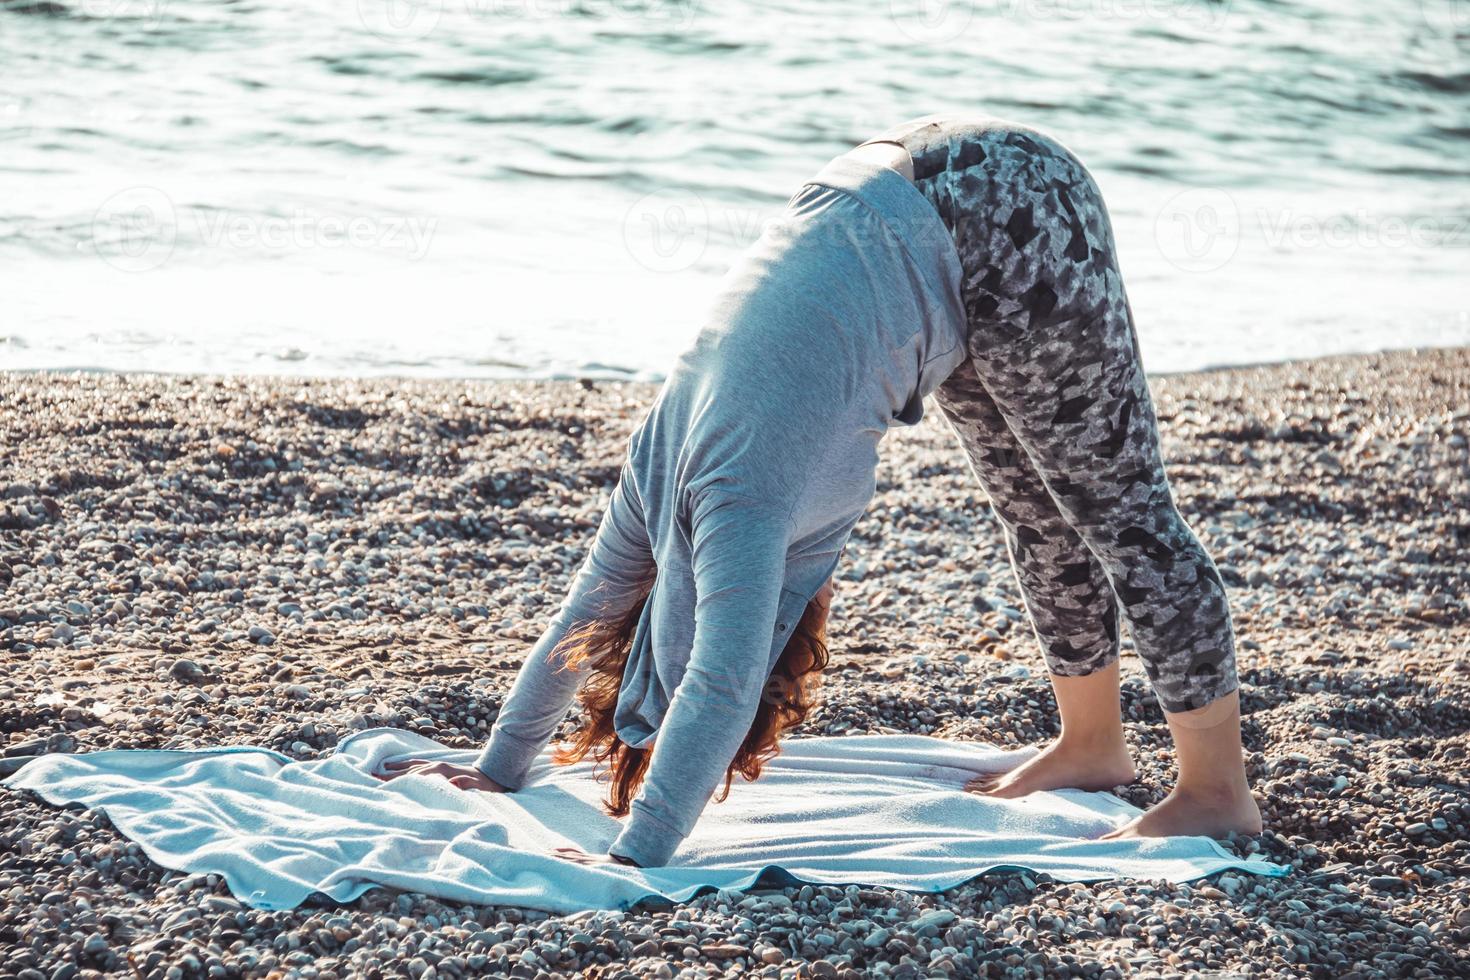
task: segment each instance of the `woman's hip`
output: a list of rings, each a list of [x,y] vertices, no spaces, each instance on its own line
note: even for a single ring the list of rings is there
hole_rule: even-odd
[[[1029,333],[1044,323],[1085,317],[1122,300],[1109,217],[1096,182],[1071,150],[1045,131],[1010,120],[977,113],[935,113],[903,121],[864,142],[898,142],[912,157],[915,186],[934,208],[953,238],[963,271],[962,295],[973,336],[977,328],[988,323],[997,337]]]
[[[904,120],[861,142],[859,146],[875,143],[896,143],[905,147],[915,160],[915,182],[927,180],[947,171],[953,173],[977,169],[994,171],[998,162],[1029,158],[1037,163],[1065,169],[1085,170],[1075,155],[1055,136],[1043,129],[1006,118],[976,111],[932,113]]]

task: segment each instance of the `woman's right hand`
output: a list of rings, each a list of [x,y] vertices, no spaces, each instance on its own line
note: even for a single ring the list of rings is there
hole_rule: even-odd
[[[487,776],[476,767],[417,759],[385,762],[382,767],[387,775],[373,774],[376,778],[385,781],[411,773],[423,775],[441,775],[453,785],[461,789],[501,793],[511,791]]]

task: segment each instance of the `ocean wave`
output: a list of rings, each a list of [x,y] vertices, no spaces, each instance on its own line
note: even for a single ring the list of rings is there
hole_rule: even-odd
[[[1463,291],[1465,253],[1452,234],[1466,175],[1466,27],[1449,4],[1393,13],[1372,0],[1244,0],[1141,5],[1039,3],[937,7],[927,18],[883,4],[834,8],[811,0],[766,4],[420,3],[387,9],[353,0],[304,5],[278,0],[0,0],[0,247],[10,276],[0,367],[73,363],[319,371],[644,376],[660,372],[692,328],[698,302],[801,182],[838,152],[904,119],[934,111],[982,111],[1045,128],[1074,148],[1105,187],[1152,365],[1395,345],[1403,337],[1470,337]],[[1198,215],[1225,217],[1226,256],[1205,274],[1170,250],[1168,236]],[[1395,221],[1434,233],[1392,245]]]

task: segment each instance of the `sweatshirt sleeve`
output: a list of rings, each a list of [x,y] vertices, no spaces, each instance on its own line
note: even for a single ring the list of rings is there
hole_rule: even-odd
[[[777,506],[725,490],[704,490],[691,513],[691,560],[696,592],[695,629],[689,661],[658,730],[645,784],[633,803],[623,830],[609,849],[612,854],[631,858],[646,867],[667,864],[674,851],[690,832],[747,735],[766,682],[791,530],[790,513]]]
[[[647,530],[628,466],[626,462],[585,560],[575,575],[561,606],[527,656],[491,730],[489,740],[474,765],[491,779],[512,790],[522,787],[528,769],[564,717],[585,675],[550,659],[557,646],[578,623],[595,616],[621,617],[635,604],[654,568]]]

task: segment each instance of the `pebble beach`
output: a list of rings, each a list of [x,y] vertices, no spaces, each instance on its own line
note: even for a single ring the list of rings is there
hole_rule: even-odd
[[[30,793],[0,788],[0,980],[147,978],[773,977],[1191,976],[1470,977],[1470,347],[1347,356],[1152,378],[1175,498],[1225,576],[1238,639],[1248,767],[1267,830],[1224,846],[1293,867],[1279,880],[1229,873],[1185,885],[1146,880],[1067,885],[1020,873],[992,874],[941,894],[810,886],[715,893],[672,907],[557,915],[374,889],[353,903],[264,912],[240,904],[216,875],[184,875],[152,864],[98,812],[56,809]],[[383,725],[411,728],[451,746],[481,746],[518,666],[583,556],[635,426],[658,389],[642,383],[275,378],[0,372],[0,777],[46,752],[257,744],[303,759],[326,755],[351,731]],[[1056,735],[1055,707],[996,523],[950,432],[932,407],[923,422],[886,438],[876,497],[850,542],[837,583],[823,700],[799,734],[910,732],[1016,747]],[[1115,792],[1141,808],[1161,799],[1173,781],[1171,742],[1136,656],[1124,645],[1123,711],[1140,778]]]

